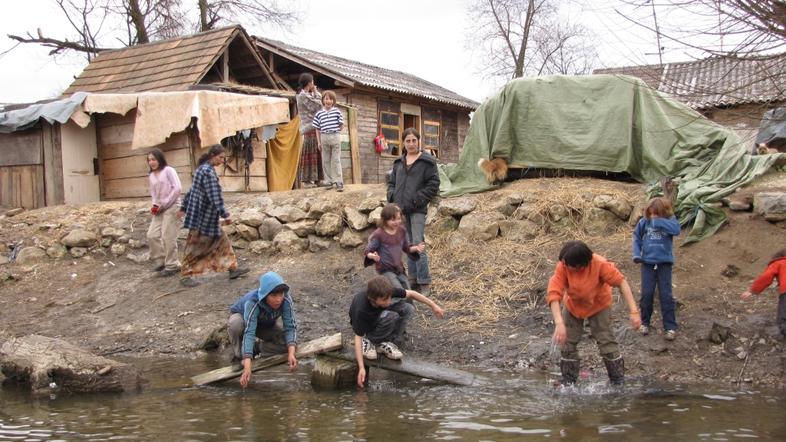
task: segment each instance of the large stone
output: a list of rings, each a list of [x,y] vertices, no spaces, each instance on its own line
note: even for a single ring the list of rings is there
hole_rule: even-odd
[[[80,229],[69,231],[65,237],[61,239],[61,243],[68,247],[90,247],[96,244],[97,240],[96,236],[93,233]]]
[[[275,236],[283,229],[283,225],[275,218],[270,217],[263,220],[262,224],[258,227],[259,235],[259,239],[267,241],[272,241]]]
[[[231,244],[233,248],[234,249],[245,250],[247,247],[249,242],[245,239],[241,238],[236,238],[231,241]]]
[[[243,210],[238,216],[237,219],[241,225],[242,224],[253,227],[259,227],[262,223],[267,217],[261,209],[255,208]]]
[[[285,224],[284,227],[292,231],[299,237],[303,238],[315,233],[315,226],[318,221],[311,219],[304,219],[302,220]]]
[[[587,232],[591,234],[595,234],[608,233],[614,230],[620,223],[620,219],[612,212],[596,207],[591,207],[585,215],[584,220],[584,226]]]
[[[309,198],[304,198],[297,201],[296,206],[300,209],[306,213],[307,213],[311,210],[310,209],[312,202]]]
[[[343,247],[348,248],[354,248],[366,243],[364,236],[361,232],[355,231],[351,229],[344,229],[341,235],[339,240],[339,244]]]
[[[481,240],[489,240],[494,238],[499,234],[500,222],[506,218],[500,212],[480,213],[472,212],[462,217],[458,227],[459,231],[469,238]]]
[[[309,251],[313,253],[319,251],[328,249],[331,246],[332,242],[331,240],[314,235],[309,235],[308,238],[309,247]]]
[[[253,241],[259,239],[259,230],[255,227],[249,225],[243,224],[236,224],[236,233],[243,239],[247,241]]]
[[[141,387],[143,379],[139,370],[130,365],[94,355],[76,346],[62,340],[36,335],[8,339],[0,348],[0,366],[7,380],[15,380],[26,387],[35,395],[49,395],[61,392],[70,394],[79,393],[138,391]]]
[[[113,255],[118,256],[122,255],[126,253],[126,246],[123,244],[116,243],[111,246],[110,250]]]
[[[273,240],[274,245],[278,251],[284,254],[293,254],[305,251],[308,247],[308,240],[298,237],[292,230],[282,230],[277,234]]]
[[[47,256],[46,251],[41,248],[34,246],[29,246],[21,249],[17,255],[16,260],[17,264],[28,264],[44,260]]]
[[[626,201],[622,199],[612,197],[612,196],[603,194],[595,197],[593,201],[593,206],[603,209],[609,210],[621,220],[626,221],[629,219],[633,207]]]
[[[505,199],[502,199],[494,204],[493,208],[502,214],[507,217],[511,216],[515,211],[517,209],[517,205],[511,204]]]
[[[507,240],[517,242],[524,242],[536,238],[541,232],[540,226],[533,222],[528,220],[504,220],[499,222],[500,230],[500,235]]]
[[[512,215],[513,219],[523,220],[525,219],[533,222],[541,226],[545,225],[547,222],[546,217],[541,214],[538,209],[535,205],[527,202],[524,202],[516,209]]]
[[[640,204],[636,204],[633,208],[630,214],[628,221],[629,225],[635,226],[643,216],[644,212],[644,207]]]
[[[269,207],[272,207],[274,204],[273,200],[268,196],[263,196],[259,198],[258,206],[259,208],[264,211]]]
[[[476,203],[472,197],[462,196],[458,197],[442,199],[439,204],[438,213],[443,216],[455,216],[460,217],[469,213],[476,209]]]
[[[225,234],[229,237],[233,236],[233,235],[237,234],[237,226],[234,224],[223,224],[225,225],[221,225],[221,228],[224,233]]]
[[[379,206],[378,207],[371,211],[368,216],[368,224],[369,224],[373,226],[379,225],[378,224],[381,219],[381,213],[383,209],[383,207]]]
[[[754,194],[753,205],[754,213],[763,216],[766,220],[776,222],[786,220],[786,193],[782,192],[762,192]]]
[[[112,243],[112,238],[110,237],[103,237],[100,242],[100,246],[104,248],[109,247]]]
[[[138,249],[142,248],[146,246],[146,241],[144,240],[130,239],[128,243],[128,246],[133,249]]]
[[[570,209],[564,205],[558,204],[550,206],[548,210],[549,216],[552,221],[557,222],[561,221],[564,219],[569,219],[571,214]]]
[[[126,258],[138,264],[148,262],[150,258],[150,253],[148,252],[144,252],[140,253],[127,253]]]
[[[264,255],[269,254],[275,250],[275,246],[272,241],[258,240],[248,243],[248,250],[252,252],[257,254]]]
[[[88,251],[88,249],[84,247],[73,247],[69,249],[69,254],[75,258],[79,258],[82,257],[86,255]]]
[[[308,213],[308,217],[312,219],[320,219],[324,214],[329,213],[339,213],[339,208],[338,203],[332,200],[319,200],[312,204]]]
[[[437,219],[431,227],[432,231],[437,235],[442,235],[454,231],[458,228],[459,224],[459,220],[451,216],[448,216]]]
[[[338,214],[328,212],[323,214],[315,226],[315,234],[322,236],[331,236],[338,235],[341,231],[343,224],[342,218]]]
[[[111,238],[112,240],[116,240],[125,234],[124,229],[120,228],[110,227],[106,227],[101,230],[101,236],[105,238]]]
[[[9,263],[10,261],[10,260],[7,256],[3,255],[0,255],[0,265],[4,265]]]
[[[349,207],[345,207],[343,211],[344,217],[346,220],[348,226],[355,230],[362,230],[368,227],[368,217],[357,210],[353,208]]]
[[[55,259],[63,258],[68,252],[67,248],[63,245],[58,243],[59,244],[54,244],[48,248],[47,248],[46,252],[49,257]]]
[[[297,221],[306,218],[307,216],[306,212],[299,208],[291,205],[285,205],[283,206],[279,206],[266,209],[267,215],[274,217],[283,223],[287,223]]]
[[[362,213],[367,214],[380,207],[380,200],[377,198],[372,197],[364,199],[358,206],[357,210]]]

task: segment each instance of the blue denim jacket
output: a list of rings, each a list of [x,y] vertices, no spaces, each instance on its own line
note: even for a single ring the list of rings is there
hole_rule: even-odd
[[[640,260],[645,263],[653,265],[674,262],[673,249],[673,236],[680,235],[680,225],[676,218],[673,216],[669,218],[654,218],[650,219],[644,218],[641,219],[634,230],[633,237],[633,257],[634,261]]]

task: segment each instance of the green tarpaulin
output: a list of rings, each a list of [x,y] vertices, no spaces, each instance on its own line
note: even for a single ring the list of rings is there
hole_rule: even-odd
[[[655,184],[663,176],[674,176],[679,185],[678,201],[675,208],[682,225],[693,223],[685,243],[695,241],[714,233],[723,223],[725,216],[718,203],[722,198],[768,170],[782,155],[750,156],[738,136],[731,130],[710,121],[688,107],[650,88],[637,78],[624,76],[597,75],[593,76],[554,76],[514,80],[480,106],[473,116],[458,164],[440,166],[440,194],[444,197],[491,189],[477,165],[479,158],[505,157],[512,167],[626,172],[640,182]]]

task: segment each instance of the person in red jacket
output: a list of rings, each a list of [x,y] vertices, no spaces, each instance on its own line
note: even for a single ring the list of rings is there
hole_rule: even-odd
[[[753,282],[749,290],[742,293],[741,298],[744,300],[749,298],[754,294],[759,294],[771,285],[774,279],[778,279],[778,289],[779,297],[777,317],[778,326],[781,334],[786,338],[786,249],[782,249],[773,256],[764,272]]]

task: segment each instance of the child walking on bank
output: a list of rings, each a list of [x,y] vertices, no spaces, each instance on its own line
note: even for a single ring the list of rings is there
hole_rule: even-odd
[[[364,266],[375,265],[377,273],[387,278],[395,288],[411,289],[402,262],[403,253],[407,253],[410,258],[417,261],[420,255],[425,249],[425,242],[417,245],[410,245],[405,230],[402,226],[401,210],[393,203],[385,205],[381,213],[377,228],[369,237],[367,246],[364,251]]]
[[[651,317],[653,312],[654,296],[656,285],[658,289],[663,326],[665,331],[664,338],[672,341],[676,335],[677,326],[675,308],[675,303],[672,293],[672,269],[674,261],[673,248],[673,237],[680,234],[680,225],[673,213],[670,201],[665,198],[652,198],[648,204],[644,216],[638,223],[633,232],[633,261],[641,265],[641,291],[640,306],[642,326],[638,329],[643,336],[649,334]]]
[[[774,254],[765,270],[752,284],[750,289],[741,295],[741,299],[745,300],[750,298],[754,294],[759,294],[771,285],[774,279],[778,279],[778,290],[779,296],[777,316],[777,322],[781,334],[786,338],[786,248]]]
[[[612,384],[621,385],[624,381],[624,362],[613,334],[611,313],[612,299],[612,287],[618,287],[630,310],[630,326],[635,330],[642,324],[630,287],[625,278],[615,265],[599,255],[593,253],[587,245],[580,241],[569,241],[562,248],[554,274],[549,280],[546,300],[552,312],[555,328],[553,339],[558,344],[562,344],[560,367],[563,385],[575,384],[579,375],[580,363],[577,347],[582,337],[585,321],[589,322],[591,333],[596,342]],[[559,305],[564,302],[564,309]]]

